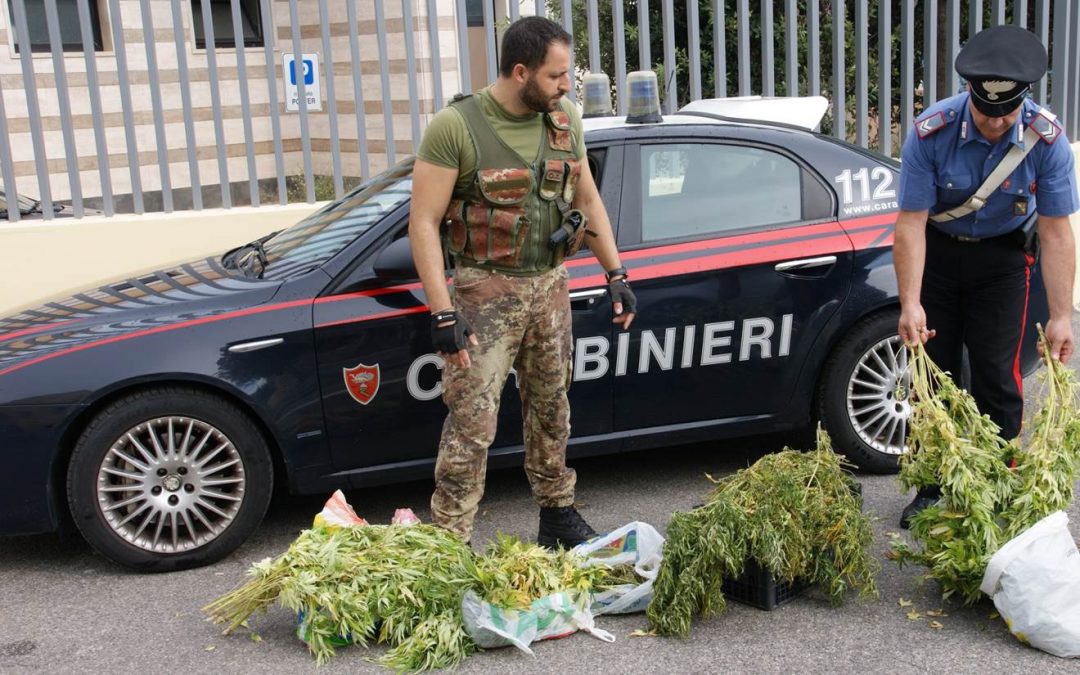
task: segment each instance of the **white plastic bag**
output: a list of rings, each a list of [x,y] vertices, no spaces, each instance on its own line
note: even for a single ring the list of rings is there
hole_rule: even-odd
[[[585,593],[579,594],[576,598],[567,592],[556,593],[533,601],[529,609],[515,609],[500,607],[484,601],[471,590],[464,595],[462,606],[465,630],[478,646],[485,649],[513,646],[533,657],[529,644],[536,641],[561,638],[582,630],[606,642],[614,642],[614,635],[595,627],[589,605],[589,596]]]
[[[1064,512],[1058,511],[1041,520],[1023,533],[1005,544],[990,560],[981,585],[981,590],[992,597],[996,607],[1014,635],[1022,641],[1056,656],[1075,658],[1080,657],[1080,553],[1067,527],[1068,517]]]
[[[629,584],[617,586],[593,596],[592,611],[593,615],[633,613],[644,611],[653,597],[652,586],[661,564],[664,537],[649,524],[635,521],[608,533],[592,539],[573,548],[571,552],[582,557],[585,565],[604,564],[614,566],[632,563],[638,576],[646,580],[640,585]]]

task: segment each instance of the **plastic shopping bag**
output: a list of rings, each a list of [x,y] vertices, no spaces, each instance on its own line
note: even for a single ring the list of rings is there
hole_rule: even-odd
[[[566,637],[581,629],[606,642],[612,642],[616,639],[609,633],[595,627],[592,613],[589,608],[589,594],[583,593],[574,596],[567,592],[556,593],[533,601],[528,609],[514,609],[496,606],[482,600],[471,590],[464,595],[462,606],[465,628],[469,635],[478,646],[485,649],[512,646],[530,655],[534,655],[528,644],[538,641]]]
[[[592,539],[573,548],[572,552],[582,557],[585,565],[604,564],[612,566],[632,564],[637,575],[646,580],[638,585],[628,584],[616,586],[593,596],[592,611],[594,615],[632,613],[644,611],[653,597],[652,587],[661,563],[664,538],[649,524],[635,521],[608,533]]]
[[[1014,635],[1022,641],[1056,656],[1080,658],[1080,553],[1067,527],[1069,517],[1060,510],[1046,517],[1000,548],[990,560],[981,585],[981,590],[992,597],[996,607]]]

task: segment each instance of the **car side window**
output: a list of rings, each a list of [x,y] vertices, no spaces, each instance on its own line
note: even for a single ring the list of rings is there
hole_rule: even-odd
[[[648,241],[712,234],[804,220],[803,197],[803,170],[797,163],[782,154],[752,146],[713,144],[656,144],[641,146],[642,188],[642,240]]]

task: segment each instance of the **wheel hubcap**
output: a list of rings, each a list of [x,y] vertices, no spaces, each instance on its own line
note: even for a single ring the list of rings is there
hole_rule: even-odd
[[[847,389],[847,409],[853,428],[863,441],[878,451],[886,454],[897,455],[906,452],[906,439],[907,421],[911,412],[910,395],[910,372],[908,368],[906,349],[898,336],[893,336],[877,343],[866,352],[857,363],[849,379]]]
[[[243,462],[236,447],[218,428],[199,420],[182,416],[154,418],[129,429],[111,445],[98,471],[97,494],[99,508],[109,526],[127,542],[141,549],[161,553],[175,553],[197,548],[218,537],[234,520],[244,499],[245,477]]]

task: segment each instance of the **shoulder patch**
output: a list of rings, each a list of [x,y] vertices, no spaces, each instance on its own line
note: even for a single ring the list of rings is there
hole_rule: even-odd
[[[1044,109],[1040,109],[1039,113],[1035,116],[1030,125],[1040,136],[1048,144],[1053,144],[1061,134],[1062,130],[1056,121],[1056,116]]]
[[[939,131],[947,125],[947,121],[944,113],[940,111],[932,115],[915,123],[915,129],[920,139],[924,139]]]
[[[571,127],[571,122],[569,114],[561,109],[547,114],[549,121],[554,128],[561,130],[569,130]]]

